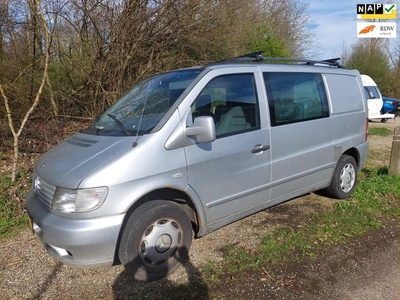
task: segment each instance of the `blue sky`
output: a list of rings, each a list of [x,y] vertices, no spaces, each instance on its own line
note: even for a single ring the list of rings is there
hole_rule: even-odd
[[[384,3],[388,1],[360,0],[332,0],[328,1],[324,0],[300,0],[304,3],[308,3],[308,13],[312,21],[311,26],[317,40],[317,44],[311,52],[312,58],[319,59],[323,59],[341,56],[343,52],[343,44],[345,48],[350,49],[351,45],[357,42],[357,25],[356,4],[374,3]]]

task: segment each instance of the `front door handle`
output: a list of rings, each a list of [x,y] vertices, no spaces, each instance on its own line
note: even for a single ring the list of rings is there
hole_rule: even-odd
[[[251,153],[257,153],[265,151],[270,149],[270,146],[268,145],[265,146],[261,145],[256,145],[251,151]]]

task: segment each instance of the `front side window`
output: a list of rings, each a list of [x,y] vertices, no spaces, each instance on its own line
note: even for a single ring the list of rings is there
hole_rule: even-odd
[[[267,92],[271,121],[271,126],[275,126],[305,121],[315,119],[329,117],[329,108],[325,89],[321,75],[313,73],[276,73],[272,72],[263,74],[265,84]]]
[[[217,77],[210,81],[200,94],[192,105],[191,109],[193,118],[200,116],[211,116],[214,120],[216,128],[217,139],[218,138],[253,130],[260,128],[259,106],[256,92],[256,88],[253,74],[232,74]]]
[[[196,77],[201,73],[202,69],[193,69],[177,71],[156,75],[145,80],[139,83],[130,90],[87,129],[82,132],[100,135],[141,135],[150,133],[153,129],[164,116],[183,92]]]

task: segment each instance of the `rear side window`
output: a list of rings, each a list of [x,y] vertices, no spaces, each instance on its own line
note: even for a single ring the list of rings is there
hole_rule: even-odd
[[[332,113],[345,113],[364,110],[364,98],[362,94],[363,92],[362,88],[361,88],[356,76],[339,74],[325,74],[325,76],[330,94],[331,98],[332,106]]]
[[[272,72],[263,74],[265,84],[267,92],[271,121],[271,126],[275,126],[299,122],[327,117],[329,116],[329,108],[324,85],[320,74],[310,73],[276,73]]]

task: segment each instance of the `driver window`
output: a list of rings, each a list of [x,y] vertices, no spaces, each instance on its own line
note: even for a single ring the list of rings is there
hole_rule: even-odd
[[[216,127],[217,138],[228,136],[257,129],[260,129],[260,122],[258,100],[256,94],[256,89],[253,74],[234,74],[217,77],[210,81],[194,102],[191,108],[193,119],[200,116],[212,116]]]

